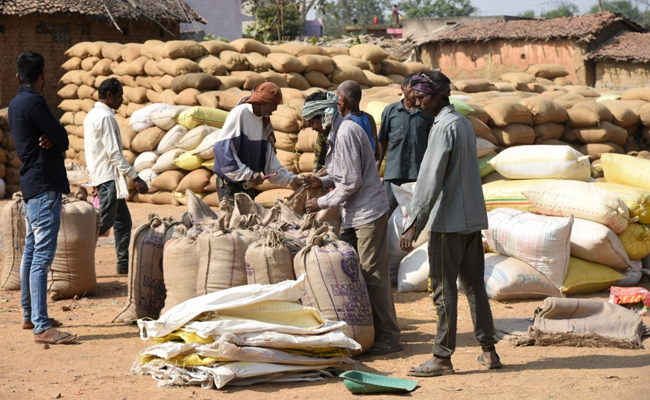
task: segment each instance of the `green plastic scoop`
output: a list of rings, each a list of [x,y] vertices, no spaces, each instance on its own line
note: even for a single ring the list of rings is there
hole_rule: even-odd
[[[351,370],[338,375],[344,379],[344,383],[346,387],[350,392],[355,394],[374,393],[409,392],[414,390],[419,383],[416,381],[391,377],[374,374],[356,370]]]

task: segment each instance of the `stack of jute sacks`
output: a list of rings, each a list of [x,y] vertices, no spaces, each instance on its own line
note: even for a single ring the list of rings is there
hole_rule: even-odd
[[[83,120],[98,98],[97,88],[107,78],[116,77],[124,86],[124,103],[117,112],[125,155],[133,165],[142,153],[154,152],[163,159],[159,144],[166,141],[166,150],[182,149],[189,151],[188,145],[170,148],[166,134],[181,140],[183,132],[168,133],[179,126],[191,130],[205,124],[220,129],[227,112],[236,106],[240,99],[250,94],[250,90],[264,82],[274,82],[283,89],[283,103],[270,118],[276,132],[278,159],[293,172],[313,172],[315,132],[306,127],[301,115],[302,104],[307,96],[317,90],[335,90],[339,83],[351,79],[361,83],[368,97],[399,99],[401,80],[409,73],[419,71],[425,67],[420,63],[401,63],[389,58],[389,54],[376,46],[367,44],[346,48],[323,48],[311,45],[290,43],[277,46],[268,46],[250,39],[240,39],[229,43],[218,41],[180,41],[162,42],[153,40],[140,44],[122,44],[98,42],[83,42],[71,47],[65,54],[71,58],[61,67],[68,71],[60,80],[62,87],[58,95],[64,99],[59,106],[65,113],[61,120],[69,134],[70,142],[67,158],[85,166]],[[184,169],[180,166],[173,179],[166,178],[164,188],[153,185],[153,190],[164,193],[142,196],[133,195],[131,200],[164,204],[181,203],[185,185],[178,186]],[[151,124],[152,114],[162,108],[161,104],[178,107],[167,109],[164,114],[167,123]],[[197,118],[178,116],[184,107],[202,107]],[[190,188],[197,193],[214,193],[214,184],[200,188],[197,180]],[[148,154],[137,163],[142,167],[156,162],[154,155]],[[210,163],[190,171],[203,178]],[[265,182],[259,190],[283,189]],[[155,174],[145,174],[149,183],[154,183]],[[192,159],[193,168],[199,159]],[[175,198],[171,192],[181,193]],[[163,160],[168,164],[168,153]],[[209,197],[207,203],[215,205]],[[182,122],[191,120],[189,125]]]
[[[131,322],[143,318],[155,319],[193,298],[248,284],[276,284],[305,275],[305,294],[301,296],[302,305],[317,308],[328,320],[345,322],[349,325],[340,329],[361,345],[361,350],[365,351],[372,345],[374,338],[374,327],[368,294],[355,250],[348,244],[337,239],[337,228],[322,221],[316,214],[302,216],[293,210],[311,194],[303,192],[289,205],[278,198],[273,208],[266,209],[245,194],[236,194],[234,210],[223,200],[215,211],[187,189],[188,211],[180,222],[150,214],[150,221],[137,229],[131,244],[130,255],[128,300],[124,309],[114,318],[114,322]]]
[[[0,198],[4,198],[6,194],[9,197],[20,190],[20,173],[19,169],[22,165],[22,161],[18,157],[10,128],[8,116],[8,108],[0,109],[0,130],[2,131],[0,137]]]

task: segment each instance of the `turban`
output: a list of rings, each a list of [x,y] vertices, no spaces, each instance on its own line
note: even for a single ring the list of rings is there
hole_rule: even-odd
[[[302,115],[305,120],[310,120],[317,117],[322,116],[322,124],[325,128],[331,125],[338,114],[338,98],[334,92],[327,92],[327,100],[317,100],[306,102],[304,103],[303,108]]]
[[[413,77],[410,83],[413,89],[424,93],[428,95],[435,95],[450,96],[450,88],[449,84],[439,83],[433,82],[430,78],[423,74],[421,75],[417,75]]]
[[[251,95],[245,103],[258,104],[264,104],[271,103],[279,106],[282,102],[282,93],[279,87],[275,84],[270,82],[266,82],[254,88]]]

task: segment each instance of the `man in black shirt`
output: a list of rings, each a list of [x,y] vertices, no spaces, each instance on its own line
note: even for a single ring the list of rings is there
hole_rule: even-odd
[[[39,343],[58,344],[67,344],[76,341],[76,335],[59,331],[53,327],[60,326],[60,322],[48,318],[47,309],[47,275],[56,251],[58,231],[60,226],[62,195],[70,192],[64,162],[64,154],[69,144],[66,131],[51,113],[41,92],[44,86],[44,59],[40,54],[32,52],[20,53],[16,61],[17,79],[20,85],[18,93],[9,103],[9,121],[17,153],[23,165],[20,169],[21,188],[25,202],[25,212],[26,232],[24,252],[21,267],[21,304],[23,308],[23,329],[34,329],[34,341]]]

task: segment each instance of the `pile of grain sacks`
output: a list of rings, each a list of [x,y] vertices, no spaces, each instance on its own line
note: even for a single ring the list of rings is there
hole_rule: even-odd
[[[192,121],[192,127],[177,120],[180,112],[168,112],[165,116],[172,115],[174,123],[156,125],[157,131],[136,128],[137,124],[159,109],[161,104],[181,108],[199,107],[222,110],[222,117],[256,86],[264,82],[274,82],[283,89],[283,103],[271,118],[276,133],[278,158],[283,165],[294,172],[312,172],[316,132],[306,127],[301,115],[302,104],[307,96],[317,90],[335,90],[339,83],[351,79],[360,82],[367,91],[366,97],[399,99],[401,81],[409,72],[419,72],[424,66],[419,63],[402,63],[389,59],[389,54],[376,46],[367,44],[346,48],[323,48],[311,45],[290,43],[277,46],[268,46],[250,39],[240,39],[229,43],[218,41],[178,41],[164,42],[153,40],[140,44],[122,44],[98,42],[84,42],[71,47],[65,54],[71,58],[61,67],[68,71],[61,79],[62,88],[59,93],[63,100],[58,107],[66,112],[60,120],[69,133],[70,145],[66,158],[85,166],[83,120],[98,98],[97,87],[108,77],[116,77],[124,86],[124,103],[117,112],[125,155],[133,165],[140,156],[140,167],[156,162],[154,155],[141,156],[146,152],[155,152],[160,158],[164,156],[157,147],[170,131],[181,126],[189,130],[206,123],[200,119]],[[188,168],[178,167],[172,180],[166,176],[164,188],[155,186],[155,172],[145,172],[148,182],[153,184],[151,194],[143,196],[133,195],[130,200],[163,204],[182,204],[185,185],[178,186],[189,172]],[[201,175],[191,187],[193,191],[207,195],[215,192],[210,163],[191,169],[193,175]],[[280,189],[267,183],[258,189]],[[148,106],[147,115],[134,114]],[[199,184],[206,175],[208,180],[202,189]],[[133,114],[140,117],[139,121],[133,121]],[[182,138],[181,133],[175,132],[174,136]],[[191,159],[192,168],[198,159]],[[206,202],[215,205],[209,197]],[[220,124],[211,124],[216,129]],[[204,162],[210,158],[201,157]]]
[[[6,194],[10,196],[14,193],[20,191],[20,173],[19,169],[22,164],[17,154],[9,124],[8,115],[8,108],[0,109],[0,187],[0,198],[4,198]]]

